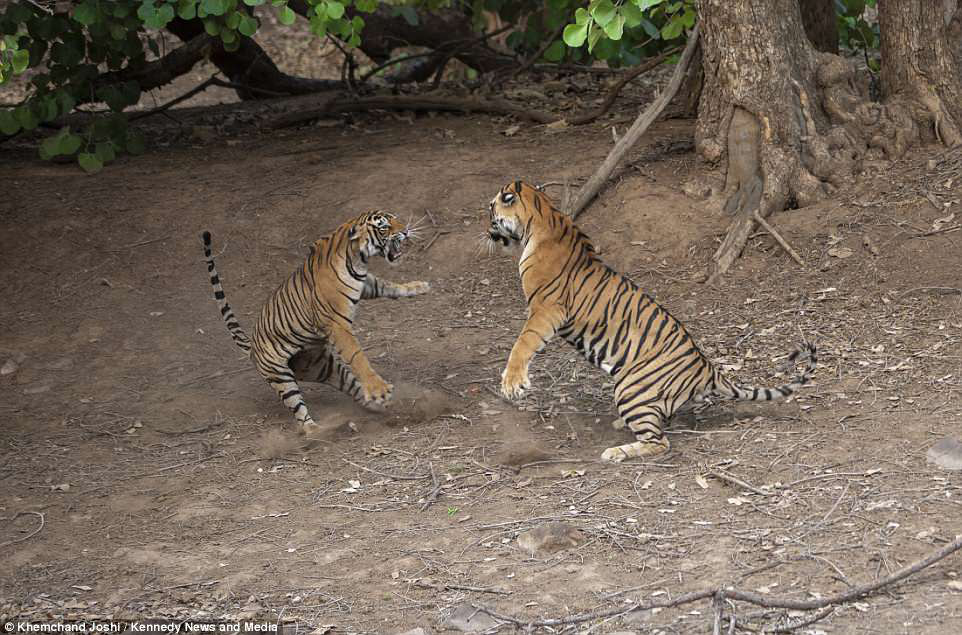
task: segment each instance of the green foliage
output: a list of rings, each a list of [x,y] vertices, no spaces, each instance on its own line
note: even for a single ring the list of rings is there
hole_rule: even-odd
[[[587,62],[592,58],[606,61],[612,67],[629,66],[676,44],[671,41],[684,36],[684,29],[694,26],[696,15],[693,0],[548,0],[543,5],[512,0],[475,0],[475,11],[480,8],[496,11],[507,21],[517,21],[528,12],[525,30],[511,34],[507,43],[521,54],[539,49],[544,41],[560,29],[560,37],[544,49],[543,58],[551,62],[564,61]]]
[[[41,4],[22,0],[12,0],[0,8],[0,85],[32,68],[30,97],[14,107],[0,108],[0,134],[9,135],[62,121],[78,104],[93,101],[105,104],[108,110],[76,133],[64,126],[40,144],[40,157],[75,156],[81,168],[94,173],[115,159],[118,152],[139,153],[144,151],[144,137],[128,127],[122,111],[140,101],[141,87],[136,81],[104,80],[103,70],[134,73],[148,63],[148,51],[159,57],[160,53],[155,34],[176,18],[199,21],[208,35],[219,38],[226,51],[237,50],[244,38],[254,36],[260,25],[251,8],[267,5],[283,24],[292,24],[296,17],[286,0],[81,0],[53,5],[53,14],[44,10]],[[311,29],[317,36],[333,35],[351,46],[358,46],[365,21],[360,16],[348,17],[345,9],[352,5],[362,12],[372,12],[381,0],[306,0]]]
[[[872,71],[878,72],[880,68],[878,58],[869,56],[869,52],[878,50],[880,43],[880,38],[878,22],[869,23],[866,19],[866,8],[876,8],[877,0],[835,0],[838,22],[839,42],[841,46],[855,52],[861,51]]]

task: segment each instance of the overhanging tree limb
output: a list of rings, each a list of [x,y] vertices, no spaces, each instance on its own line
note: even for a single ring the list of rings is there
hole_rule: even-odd
[[[668,84],[661,93],[635,121],[626,133],[617,143],[596,171],[579,191],[576,199],[570,210],[565,210],[573,218],[577,218],[594,198],[620,162],[627,151],[631,149],[648,128],[658,117],[677,92],[687,72],[698,41],[698,24],[689,35],[688,42]]]

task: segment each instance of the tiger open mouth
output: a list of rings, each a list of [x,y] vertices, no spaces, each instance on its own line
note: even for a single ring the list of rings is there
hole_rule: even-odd
[[[388,240],[384,252],[384,256],[389,263],[394,263],[400,259],[402,255],[401,243],[407,238],[407,232],[400,232],[391,236]]]
[[[489,231],[488,234],[491,241],[497,243],[501,243],[504,247],[508,247],[510,243],[509,238],[496,231]]]

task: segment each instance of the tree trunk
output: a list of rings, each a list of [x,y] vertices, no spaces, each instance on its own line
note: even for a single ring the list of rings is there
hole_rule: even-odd
[[[799,0],[772,0],[759,12],[753,0],[701,0],[702,48],[705,82],[695,134],[696,149],[709,161],[727,161],[725,208],[736,216],[711,266],[709,282],[721,276],[738,256],[754,226],[755,208],[763,218],[790,205],[805,206],[818,200],[852,177],[864,159],[896,158],[920,138],[937,138],[948,146],[962,141],[962,86],[959,62],[960,17],[956,0],[879,0],[883,55],[883,104],[869,101],[866,80],[843,58],[814,49],[805,34]]]
[[[838,54],[838,40],[839,42],[837,15],[835,7],[835,0],[799,0],[801,16],[806,36],[816,50],[829,53]]]
[[[819,200],[851,176],[868,149],[860,128],[865,121],[888,123],[867,101],[867,85],[858,81],[851,65],[837,56],[817,51],[806,36],[798,0],[771,0],[761,12],[752,0],[702,0],[699,7],[704,39],[702,48],[705,82],[695,134],[696,149],[711,162],[727,161],[725,209],[736,216],[714,259],[708,280],[715,280],[727,270],[743,248],[755,224],[754,210],[764,217],[790,206],[804,206]]]
[[[286,74],[279,70],[266,52],[251,38],[241,37],[239,50],[231,52],[225,51],[219,38],[211,38],[209,50],[210,61],[232,81],[249,88],[236,89],[240,99],[253,99],[261,97],[281,94],[292,95],[301,95],[342,88],[341,82],[297,77]],[[201,20],[183,20],[178,18],[168,23],[166,29],[185,42],[205,33]]]
[[[361,35],[360,49],[375,62],[382,63],[388,60],[395,48],[403,46],[420,46],[432,49],[440,54],[433,59],[433,64],[421,65],[420,74],[429,76],[437,66],[452,57],[482,73],[515,66],[518,61],[487,46],[483,38],[473,30],[471,18],[463,11],[453,8],[446,8],[418,12],[418,23],[412,26],[403,16],[394,13],[391,6],[381,5],[374,13],[362,13],[349,7],[346,13],[348,17],[359,16],[366,22]],[[289,0],[290,9],[306,18],[309,8],[305,0]]]
[[[881,76],[883,96],[888,105],[905,109],[911,119],[919,127],[918,134],[928,141],[934,137],[945,145],[952,146],[962,142],[962,88],[959,45],[962,28],[962,17],[956,0],[880,0],[878,5],[881,36],[882,67]]]

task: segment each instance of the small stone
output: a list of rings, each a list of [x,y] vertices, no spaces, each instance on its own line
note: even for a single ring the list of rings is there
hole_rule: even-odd
[[[652,618],[652,614],[650,610],[644,610],[638,609],[625,614],[622,618],[622,623],[628,626],[640,626],[648,624]]]
[[[927,455],[928,461],[944,469],[951,470],[962,470],[962,442],[955,438],[951,437],[945,437],[939,441],[928,450]]]
[[[485,632],[500,625],[500,622],[489,615],[475,608],[472,605],[464,603],[452,608],[443,619],[442,625],[448,628],[452,628],[463,632],[472,633]]]
[[[49,391],[53,385],[49,382],[42,382],[35,384],[31,385],[23,389],[23,393],[30,395],[34,394],[38,394]]]
[[[0,375],[4,376],[11,374],[15,372],[20,368],[16,361],[12,359],[8,359],[0,369]]]
[[[584,534],[576,528],[564,522],[549,522],[519,535],[517,539],[519,547],[533,555],[545,555],[581,544],[584,540]]]

